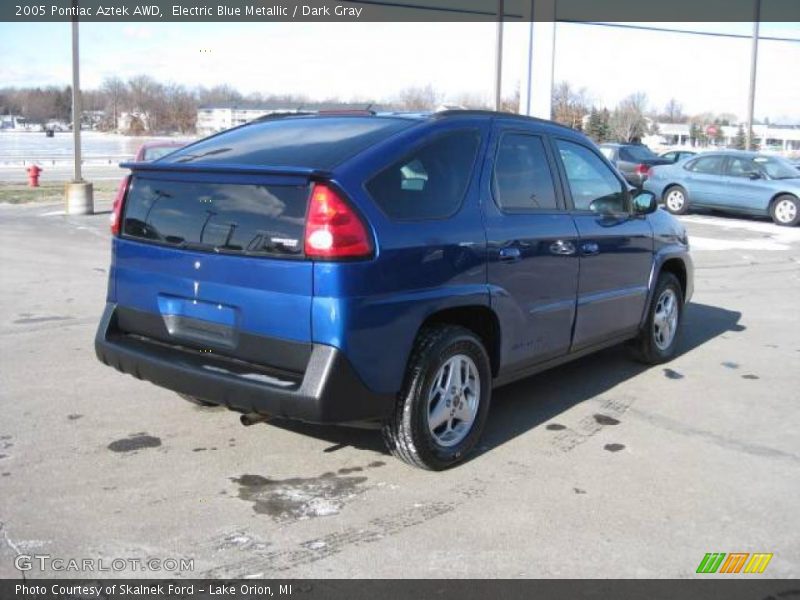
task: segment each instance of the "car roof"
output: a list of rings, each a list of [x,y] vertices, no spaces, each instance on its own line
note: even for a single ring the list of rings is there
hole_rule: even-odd
[[[324,111],[303,113],[276,113],[256,119],[241,126],[245,128],[248,124],[280,119],[309,119],[332,118],[372,117],[378,119],[406,119],[420,121],[438,121],[452,118],[465,117],[489,119],[500,118],[557,127],[572,133],[581,133],[574,129],[554,121],[513,113],[498,111],[475,109],[448,109],[439,111],[398,111],[376,112],[365,110]]]

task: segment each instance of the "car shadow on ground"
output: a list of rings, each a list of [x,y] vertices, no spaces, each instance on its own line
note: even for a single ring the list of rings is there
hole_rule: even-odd
[[[601,395],[623,382],[650,368],[664,369],[667,377],[680,378],[681,374],[665,365],[657,367],[648,367],[632,359],[630,348],[622,345],[596,353],[503,387],[494,391],[491,408],[479,451],[471,456],[471,460],[533,429],[542,426],[573,406]],[[686,309],[678,356],[685,354],[719,336],[744,331],[745,327],[740,324],[741,313],[703,304],[690,303]],[[275,419],[270,425],[328,441],[332,444],[323,452],[332,452],[348,446],[386,454],[379,431],[346,427],[318,426]]]

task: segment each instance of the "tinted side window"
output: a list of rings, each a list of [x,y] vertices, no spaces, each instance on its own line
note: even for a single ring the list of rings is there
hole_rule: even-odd
[[[628,146],[620,149],[620,156],[624,161],[631,162],[636,162],[649,160],[657,157],[646,146],[640,145],[635,146]]]
[[[751,159],[741,158],[730,158],[728,168],[729,175],[739,177],[747,177],[754,173],[758,174],[760,172],[757,166]]]
[[[722,166],[724,158],[721,156],[709,156],[697,159],[687,166],[688,170],[699,173],[710,174],[721,174]]]
[[[589,210],[600,213],[627,212],[626,196],[624,187],[607,165],[593,152],[582,145],[558,139],[556,142],[567,177],[575,209],[580,210]]]
[[[614,159],[614,151],[612,148],[606,147],[600,147],[601,152],[608,160],[613,161]]]
[[[507,134],[502,136],[496,157],[493,178],[493,185],[495,198],[500,208],[509,212],[557,208],[555,189],[542,137],[522,134]]]
[[[477,131],[461,131],[442,136],[422,147],[384,170],[366,184],[366,188],[374,200],[389,217],[399,219],[425,219],[446,217],[454,213],[460,205],[469,183],[481,137]]]

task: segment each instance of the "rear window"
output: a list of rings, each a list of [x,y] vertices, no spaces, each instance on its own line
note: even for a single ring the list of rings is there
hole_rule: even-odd
[[[175,146],[157,146],[155,147],[145,148],[143,158],[143,160],[147,161],[151,161],[156,160],[174,151],[178,148]]]
[[[470,130],[445,134],[391,165],[369,181],[366,187],[371,196],[387,215],[396,219],[420,219],[443,218],[453,214],[460,206],[470,179],[480,140],[479,132]]]
[[[304,223],[309,188],[305,186],[283,186],[171,181],[133,177],[126,197],[122,229],[123,236],[176,247],[222,253],[292,257],[302,256]]]
[[[636,145],[632,146],[628,146],[620,148],[620,155],[623,160],[633,162],[653,159],[657,157],[650,149],[642,145]]]
[[[409,119],[365,117],[292,117],[260,123],[256,123],[228,131],[201,141],[178,151],[164,159],[163,163],[177,163],[234,164],[313,168],[324,170],[330,169],[378,142],[402,130],[414,125],[415,121]]]

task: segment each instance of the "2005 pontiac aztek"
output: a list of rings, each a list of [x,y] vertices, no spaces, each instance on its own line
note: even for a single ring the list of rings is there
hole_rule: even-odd
[[[634,192],[591,142],[579,133],[546,121],[489,112],[453,111],[427,115],[371,114],[285,116],[248,124],[194,143],[154,162],[126,164],[132,174],[121,184],[113,212],[113,254],[106,307],[95,342],[101,362],[201,402],[224,405],[253,419],[266,415],[319,423],[380,423],[390,452],[413,465],[439,470],[460,461],[479,440],[489,411],[492,388],[613,344],[630,340],[643,361],[657,363],[673,358],[684,306],[692,294],[693,269],[685,229],[646,192]]]

